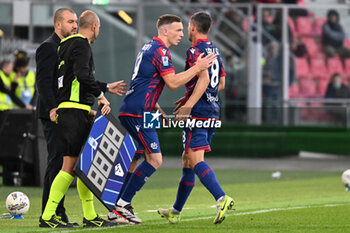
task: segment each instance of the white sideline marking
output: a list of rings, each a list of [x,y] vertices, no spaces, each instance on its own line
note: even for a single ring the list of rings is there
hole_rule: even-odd
[[[348,205],[350,204],[327,204],[323,205],[319,205],[311,206],[312,205],[304,206],[300,206],[281,208],[277,208],[265,209],[253,211],[241,212],[229,214],[226,214],[226,216],[233,216],[248,215],[265,213],[272,212],[281,211],[285,211],[299,209],[315,208],[320,207],[331,207]],[[78,232],[83,231],[85,232],[94,230],[93,231],[109,229],[110,228],[83,228],[81,229],[61,231],[58,231],[62,233]],[[181,222],[185,222],[201,220],[208,219],[214,219],[214,216],[208,216],[204,217],[198,217],[185,219],[181,219]],[[151,223],[148,225],[153,225],[170,224],[165,220],[164,221]],[[109,227],[112,228],[119,228],[123,227],[136,226],[134,225],[119,225],[115,227]],[[145,212],[157,212],[154,210],[148,210]],[[55,231],[51,233],[59,233]]]

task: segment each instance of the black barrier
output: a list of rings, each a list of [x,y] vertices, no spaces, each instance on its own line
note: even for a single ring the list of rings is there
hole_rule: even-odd
[[[39,122],[35,116],[35,112],[31,110],[21,109],[14,110],[8,111],[2,113],[0,125],[0,163],[3,168],[2,176],[4,185],[12,185],[19,186],[26,185],[28,186],[41,185],[44,174],[47,154],[46,145],[41,127]]]

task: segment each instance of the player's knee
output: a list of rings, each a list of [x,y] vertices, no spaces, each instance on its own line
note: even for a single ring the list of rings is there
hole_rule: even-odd
[[[162,157],[160,156],[147,156],[147,162],[152,165],[155,169],[159,168],[162,164]]]
[[[189,160],[189,164],[192,169],[194,169],[195,166],[199,163],[205,160],[201,159],[202,158],[190,158]]]
[[[189,166],[193,171],[196,164],[190,163]]]
[[[73,170],[76,162],[77,161],[77,157],[65,156],[64,155],[63,164],[61,170],[68,173],[73,176],[75,175]]]
[[[182,157],[182,163],[183,167],[190,167],[190,161],[187,155],[187,154],[184,153]]]
[[[137,160],[134,161],[133,159],[132,163],[131,163],[128,171],[131,173],[133,173],[135,170],[137,166]]]
[[[63,166],[61,170],[71,175],[71,176],[75,176],[75,174],[72,168],[65,167]]]

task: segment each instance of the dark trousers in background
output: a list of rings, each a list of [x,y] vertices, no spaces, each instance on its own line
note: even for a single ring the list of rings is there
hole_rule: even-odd
[[[3,122],[4,124],[4,119],[7,111],[1,111],[0,109],[0,136],[1,136],[4,125]]]
[[[345,58],[349,58],[350,56],[350,49],[347,48],[343,46],[337,47],[335,47],[327,45],[322,47],[325,54],[329,57],[333,57],[339,54],[343,59]]]
[[[48,153],[47,163],[47,167],[45,172],[43,192],[42,201],[42,212],[44,211],[47,201],[48,201],[51,185],[56,176],[62,167],[63,161],[62,146],[59,140],[58,133],[57,124],[53,123],[48,119],[41,119],[42,125],[43,125],[44,135],[46,140]],[[64,200],[64,196],[58,206],[56,212],[56,214],[60,216],[65,215]]]

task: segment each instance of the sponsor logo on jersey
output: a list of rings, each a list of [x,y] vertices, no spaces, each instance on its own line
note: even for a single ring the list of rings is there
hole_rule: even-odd
[[[207,100],[209,102],[218,102],[219,101],[218,96],[213,96],[209,93],[206,92]]]

